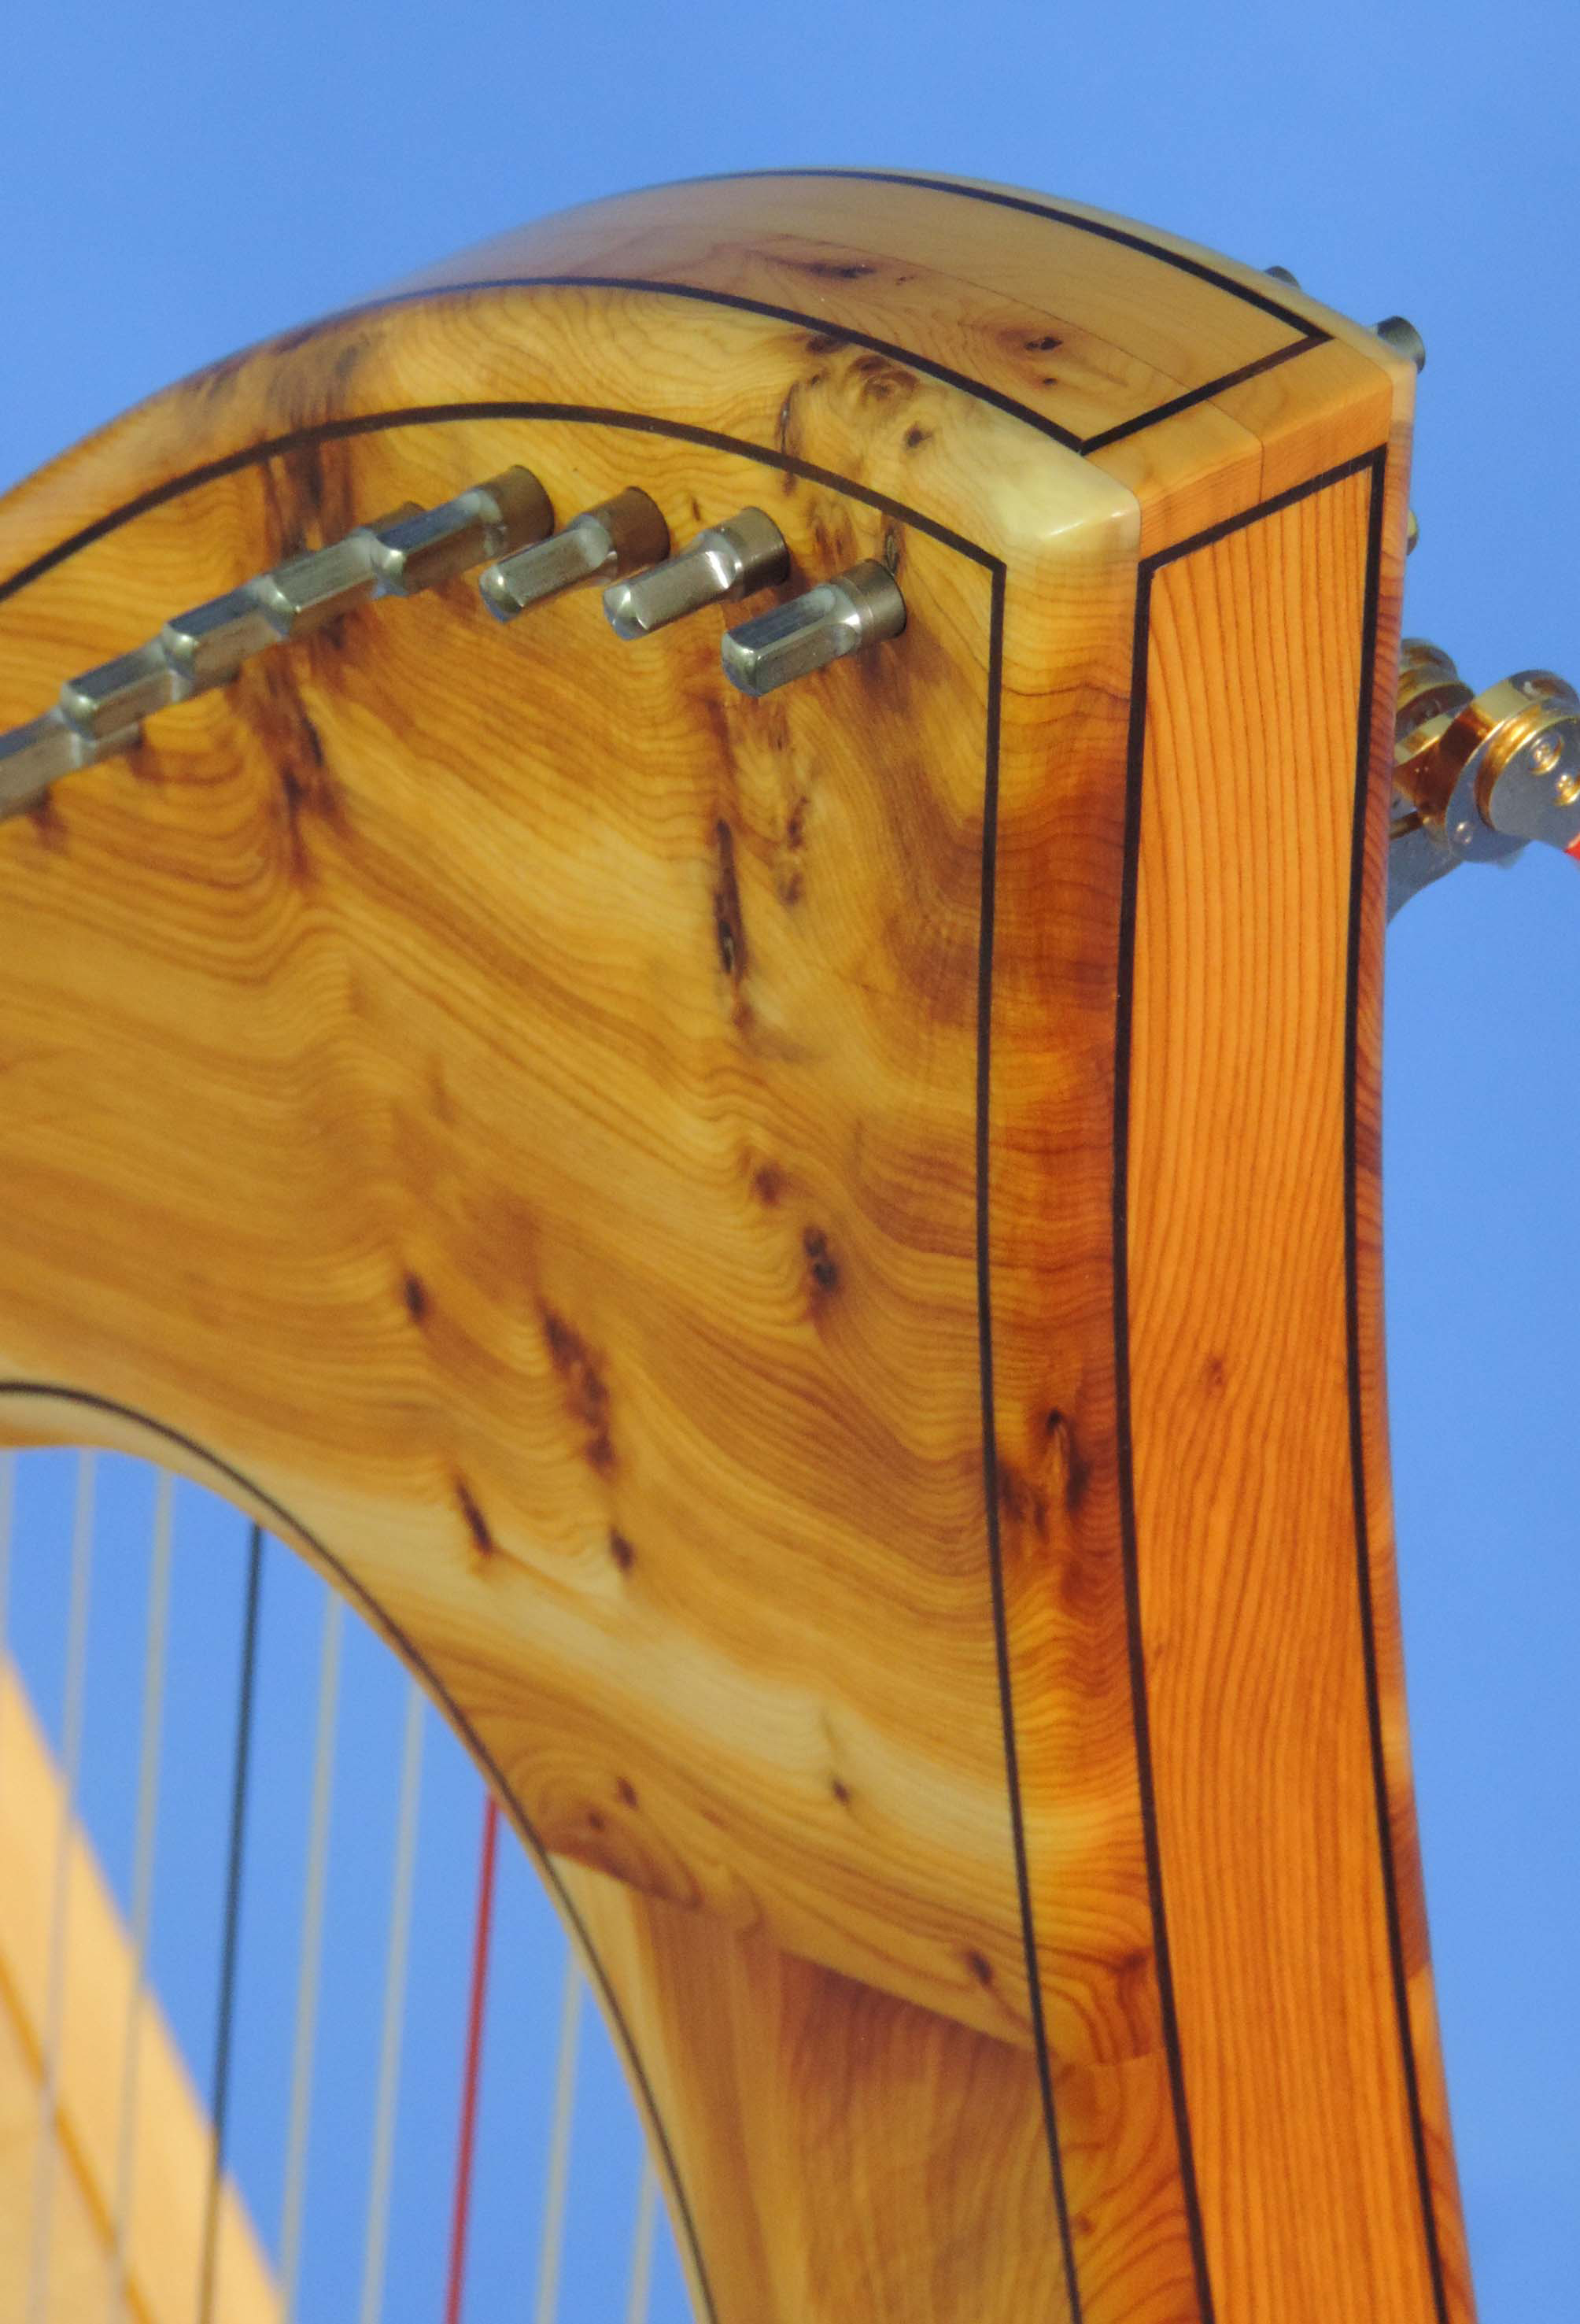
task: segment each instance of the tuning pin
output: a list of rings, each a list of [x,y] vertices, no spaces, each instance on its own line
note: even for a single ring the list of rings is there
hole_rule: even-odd
[[[288,561],[247,585],[271,620],[280,638],[296,639],[310,635],[375,593],[376,581],[366,533],[360,530],[332,544]]]
[[[58,707],[23,725],[0,734],[0,817],[21,812],[34,804],[59,777],[74,771],[96,755],[91,746]]]
[[[132,734],[144,717],[180,697],[182,690],[179,676],[157,641],[118,657],[66,682],[61,687],[59,707],[65,720],[93,745],[102,748]]]
[[[161,630],[158,644],[179,677],[182,697],[230,683],[248,656],[280,642],[283,632],[258,594],[258,584],[250,583],[171,618]]]
[[[657,563],[668,554],[669,538],[664,518],[652,500],[638,488],[629,487],[609,501],[574,517],[562,530],[489,567],[480,577],[480,589],[491,611],[502,622],[513,620],[532,604],[589,583],[611,581],[629,571]]]
[[[517,466],[437,507],[364,529],[379,595],[409,596],[443,583],[487,560],[501,558],[544,540],[553,530],[553,511],[547,493],[538,479],[524,467]]]
[[[750,506],[728,521],[702,531],[684,550],[632,578],[620,580],[604,590],[603,604],[607,617],[619,636],[626,640],[643,637],[714,602],[742,598],[786,577],[789,566],[788,549],[779,528],[760,510]]]
[[[381,533],[421,515],[415,503],[409,503],[372,527],[360,528],[338,542],[298,557],[227,593],[172,617],[142,655],[160,654],[174,674],[174,690],[162,698],[172,701],[230,683],[248,657],[288,639],[309,635],[354,605],[375,595],[379,585],[372,560],[373,545]]]
[[[231,682],[246,659],[287,639],[310,634],[356,604],[373,596],[377,584],[371,554],[374,528],[365,528],[328,547],[302,555],[221,596],[170,618],[144,654],[160,653],[175,675],[175,690],[164,699],[178,700]],[[418,513],[414,505],[384,521],[390,525]]]
[[[886,565],[868,559],[726,633],[721,642],[724,674],[743,692],[758,697],[839,659],[899,634],[905,626],[905,606],[899,589]]]
[[[1385,341],[1396,353],[1412,364],[1419,374],[1425,369],[1428,352],[1420,334],[1406,318],[1395,316],[1385,318],[1373,327],[1375,335]]]

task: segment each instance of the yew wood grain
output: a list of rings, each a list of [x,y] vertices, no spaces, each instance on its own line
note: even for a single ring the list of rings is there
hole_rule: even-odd
[[[1005,2324],[1031,2315],[1063,2324],[1071,2313],[1060,2238],[1051,2228],[1047,2163],[1034,2060],[1028,2053],[707,1920],[577,1868],[567,1876],[581,1915],[647,2067],[657,2115],[667,2126],[707,2273],[693,2285],[699,2312],[761,2319],[761,2324],[843,2324],[859,2285],[862,2313],[878,2324]]]
[[[0,1427],[138,1444],[219,1483],[323,1565],[430,1684],[540,1858],[633,2065],[702,2301],[714,2319],[1044,2316],[1061,2324],[1327,2324],[1335,2311],[1448,2324],[1468,2316],[1415,1864],[1387,1517],[1375,1200],[1379,942],[1412,376],[1378,340],[1248,269],[1075,206],[891,175],[811,171],[601,204],[199,376],[80,447],[0,509],[0,718],[37,712],[63,676],[140,642],[166,614],[409,498],[427,503],[521,459],[565,516],[638,482],[681,538],[754,502],[785,528],[796,586],[866,555],[894,567],[910,611],[903,640],[761,704],[721,683],[718,613],[622,649],[585,595],[501,632],[466,586],[363,612],[152,724],[140,752],[74,777],[0,838],[12,983],[0,1035]],[[1309,1512],[1298,1637],[1281,1648],[1280,1509]],[[1323,1717],[1247,1769],[1266,1710],[1300,1700]],[[1212,1263],[1245,1215],[1268,1222],[1267,1269]],[[1312,2255],[1291,2189],[1345,2248]],[[1337,1898],[1355,1901],[1334,1955],[1318,1940]]]
[[[1372,1606],[1357,1602],[1351,1393],[1346,1179],[1349,900],[1357,721],[1370,680],[1365,616],[1376,472],[1363,469],[1164,566],[1150,586],[1149,718],[1138,834],[1133,1065],[1128,1084],[1128,1332],[1134,1545],[1158,1829],[1185,2090],[1202,2196],[1205,2270],[1226,2312],[1429,2314],[1438,2259],[1435,2219],[1425,2223],[1389,1948],[1390,1897],[1380,1858],[1366,1640]],[[1293,817],[1269,770],[1291,730],[1300,738],[1300,811]],[[1224,2011],[1223,1988],[1259,1993],[1255,2009]]]

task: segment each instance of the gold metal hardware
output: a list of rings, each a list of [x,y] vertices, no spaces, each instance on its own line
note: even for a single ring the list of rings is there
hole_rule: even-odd
[[[1406,640],[1402,648],[1395,751],[1396,809],[1391,853],[1390,912],[1463,862],[1509,862],[1532,841],[1568,853],[1580,844],[1580,692],[1553,672],[1529,669],[1474,695],[1447,652],[1422,640]]]

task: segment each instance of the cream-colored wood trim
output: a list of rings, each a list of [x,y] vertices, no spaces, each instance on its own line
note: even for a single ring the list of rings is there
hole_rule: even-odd
[[[88,1840],[78,1825],[69,1832],[58,2157],[53,2179],[48,2324],[101,2324],[108,2312],[121,2107],[136,1968],[129,1937]],[[0,2316],[25,2314],[32,2250],[52,1898],[61,1814],[61,1776],[12,1663],[0,1661]],[[190,2324],[196,2310],[211,2144],[207,2116],[156,1999],[146,1993],[138,2000],[134,2155],[128,2251],[128,2311],[140,2324]],[[239,2195],[227,2180],[221,2203],[214,2311],[229,2324],[280,2324],[280,2297]]]

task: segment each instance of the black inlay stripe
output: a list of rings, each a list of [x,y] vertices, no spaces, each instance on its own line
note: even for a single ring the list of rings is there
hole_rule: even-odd
[[[1409,2008],[1386,1781],[1364,1470],[1364,1427],[1359,1342],[1356,1122],[1360,944],[1366,900],[1364,837],[1370,779],[1387,447],[1355,457],[1144,560],[1139,570],[1133,663],[1116,1042],[1114,1218],[1115,1338],[1119,1431],[1122,1535],[1136,1753],[1165,2038],[1202,2324],[1212,2324],[1213,2304],[1191,2134],[1162,1869],[1141,1612],[1129,1359],[1128,1250],[1128,1155],[1135,936],[1146,723],[1151,586],[1159,569],[1363,473],[1371,476],[1357,726],[1355,803],[1349,903],[1346,1041],[1344,1060],[1346,1263],[1349,1416],[1364,1685],[1392,1978],[1402,2057],[1407,2107],[1438,2323],[1449,2324]]]
[[[916,530],[989,572],[992,588],[986,751],[977,1088],[978,1295],[990,1581],[1016,1879],[1032,2018],[1053,2196],[1073,2324],[1081,2315],[1041,1989],[1011,1695],[999,1529],[988,1272],[988,1114],[992,950],[1006,567],[993,553],[903,503],[796,457],[686,423],[571,404],[488,401],[417,407],[304,428],[207,463],[127,502],[0,582],[0,602],[121,525],[206,483],[297,447],[404,426],[487,419],[529,419],[581,422],[666,436],[758,461],[843,493]],[[420,1675],[492,1781],[592,1968],[657,2137],[710,2318],[715,2315],[695,2226],[650,2083],[585,1927],[518,1801],[469,1721],[412,1644],[318,1541],[255,1486],[206,1448],[135,1410],[94,1396],[41,1383],[0,1383],[0,1395],[41,1394],[127,1417],[190,1452],[270,1509],[338,1577],[341,1585]]]
[[[1125,870],[1120,880],[1120,982],[1113,1036],[1113,1377],[1120,1473],[1120,1548],[1125,1567],[1125,1621],[1129,1654],[1129,1709],[1136,1735],[1136,1772],[1157,1977],[1180,2181],[1200,2324],[1214,2324],[1213,2295],[1188,2100],[1164,1893],[1164,1867],[1157,1828],[1157,1792],[1153,1778],[1153,1724],[1145,1683],[1145,1647],[1141,1632],[1141,1568],[1136,1553],[1136,1474],[1129,1390],[1129,1090],[1136,963],[1136,899],[1141,883],[1141,788],[1144,784],[1153,576],[1165,558],[1144,558],[1136,574],[1136,622],[1129,680],[1129,734],[1125,758]],[[1254,508],[1246,518],[1233,518],[1224,530],[1234,530],[1267,512]]]
[[[400,305],[487,291],[584,289],[666,297],[739,311],[803,328],[822,341],[866,348],[996,409],[1074,452],[1088,456],[1172,417],[1328,342],[1328,334],[1303,324],[1300,338],[1195,388],[1185,390],[1136,416],[1084,438],[1024,401],[939,361],[850,325],[735,291],[662,279],[568,272],[461,279],[363,302],[326,318],[324,327]]]
[[[850,167],[768,169],[705,175],[678,181],[684,183],[715,183],[755,180],[827,179],[904,186],[1041,217],[1133,250],[1204,282],[1305,334],[1312,327],[1272,291],[1247,285],[1206,261],[1174,250],[1134,229],[1087,216],[1043,198],[915,173]]]
[[[316,445],[404,427],[492,420],[584,422],[637,433],[659,435],[758,461],[827,487],[896,519],[990,571],[1000,566],[993,553],[915,509],[804,459],[699,426],[623,410],[562,402],[486,400],[409,407],[318,423],[292,430],[200,465],[137,495],[70,535],[0,581],[0,603],[125,523],[194,489],[258,463]]]
[[[1153,408],[1142,420],[1122,423],[1085,439],[1080,449],[1088,456],[1137,433],[1140,429],[1160,423],[1198,405],[1220,393],[1282,365],[1291,358],[1327,343],[1327,335],[1313,330],[1295,345],[1272,353],[1245,364],[1203,387],[1184,392],[1169,401]]]
[[[994,577],[988,696],[990,724],[983,814],[978,997],[976,1174],[978,1302],[986,1513],[995,1640],[1016,1877],[1032,2022],[1071,2323],[1081,2324],[1082,2308],[1059,2138],[1020,1782],[1001,1539],[991,1295],[991,1045],[1005,577],[1001,569]]]
[[[1328,342],[1331,337],[1269,292],[1245,284],[1205,262],[1169,249],[1132,230],[1089,217],[1037,198],[897,172],[830,168],[722,173],[673,181],[681,184],[729,183],[758,180],[828,179],[901,185],[1036,216],[1127,248],[1202,281],[1283,323],[1296,335],[1291,343],[1085,438],[1019,400],[947,365],[853,327],[831,326],[828,318],[719,289],[667,281],[582,273],[475,277],[378,296],[336,310],[317,327],[326,330],[358,316],[443,297],[485,291],[582,287],[676,298],[762,316],[877,353],[1003,411],[1070,449],[1089,455],[1139,433]],[[277,339],[296,340],[303,335],[299,328],[277,335]]]
[[[1378,1655],[1365,1458],[1360,1325],[1358,1178],[1359,1020],[1362,951],[1367,907],[1366,852],[1384,511],[1385,454],[1378,453],[1373,473],[1368,543],[1365,615],[1352,851],[1346,977],[1344,1176],[1346,1320],[1351,1448],[1360,1619],[1371,1757],[1393,1996],[1400,2035],[1409,2123],[1437,2324],[1449,2324],[1448,2300],[1410,2015],[1396,1859],[1390,1808]]]
[[[201,2250],[199,2324],[210,2324],[215,2297],[220,2209],[224,2186],[239,1953],[242,1889],[246,1846],[249,1776],[255,1709],[258,1636],[263,1545],[262,1527],[253,1521],[249,1531],[240,1661],[237,1719],[233,1761],[233,1790],[228,1842],[219,1990],[210,2107],[211,2143]]]
[[[1126,797],[1119,927],[1118,987],[1116,1015],[1112,1218],[1115,1369],[1123,1570],[1133,1722],[1156,1969],[1181,2185],[1200,2324],[1213,2324],[1215,2312],[1185,2084],[1161,1858],[1141,1610],[1134,1499],[1129,1323],[1128,1173],[1134,962],[1146,725],[1152,580],[1161,558],[1149,558],[1138,568],[1126,761]]]
[[[1133,229],[1086,217],[1065,207],[1032,196],[931,178],[923,174],[849,168],[791,169],[706,174],[676,182],[687,184],[728,183],[758,180],[823,179],[902,186],[1036,217],[1129,249],[1200,281],[1287,326],[1296,336],[1293,343],[1089,437],[1076,440],[1024,406],[1017,407],[1022,416],[1088,455],[1142,431],[1331,340],[1331,335],[1297,312],[1272,290],[1247,284],[1208,262],[1170,248]],[[510,279],[443,288],[504,288]],[[980,387],[974,391],[990,401],[1005,401]],[[911,355],[918,368],[930,368]]]
[[[1161,2006],[1183,2193],[1201,2324],[1212,2324],[1216,2314],[1190,2124],[1161,1852],[1140,1591],[1138,1532],[1135,1508],[1129,1314],[1128,1180],[1135,941],[1148,706],[1151,593],[1156,572],[1376,464],[1379,455],[1368,454],[1216,524],[1141,561],[1138,576],[1132,668],[1115,1054],[1113,1219],[1114,1329],[1122,1544],[1134,1729]]]

